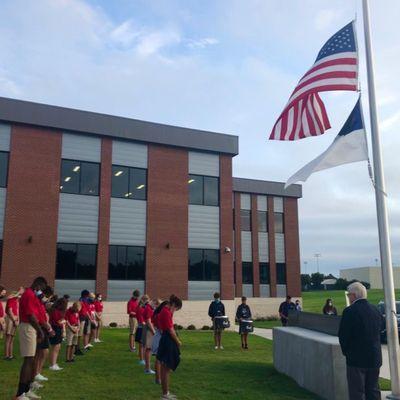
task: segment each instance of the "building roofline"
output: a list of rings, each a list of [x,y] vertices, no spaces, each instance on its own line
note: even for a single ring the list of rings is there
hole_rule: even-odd
[[[285,183],[279,182],[268,181],[258,180],[243,178],[233,178],[233,191],[237,192],[279,196],[301,198],[302,196],[302,186],[297,184],[289,186],[286,190],[284,189]]]
[[[44,104],[21,100],[0,97],[0,120],[4,122],[26,124],[67,131],[111,137],[121,139],[181,147],[189,149],[229,154],[234,156],[238,154],[238,136],[217,133],[145,121],[123,117]]]

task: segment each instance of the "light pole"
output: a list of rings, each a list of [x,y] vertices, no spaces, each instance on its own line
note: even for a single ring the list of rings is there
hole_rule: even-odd
[[[304,271],[306,275],[307,273],[307,266],[308,262],[306,261],[303,262],[304,266]]]
[[[378,266],[378,258],[375,258],[375,262],[377,268]]]
[[[317,269],[318,274],[319,272],[319,259],[322,255],[319,253],[315,253],[317,254],[314,254],[315,259],[316,257]]]

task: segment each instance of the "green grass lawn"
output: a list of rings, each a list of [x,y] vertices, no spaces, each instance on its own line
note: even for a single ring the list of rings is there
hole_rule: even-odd
[[[212,333],[199,331],[181,331],[180,335],[183,341],[181,365],[172,377],[171,391],[181,399],[243,399],[262,400],[317,399],[319,398],[298,387],[294,381],[280,374],[273,368],[272,357],[272,342],[255,336],[249,338],[250,351],[241,350],[239,335],[234,333],[224,333],[224,351],[217,351],[213,349]],[[65,370],[58,372],[52,372],[45,368],[44,373],[50,380],[40,392],[43,399],[59,400],[64,399],[72,400],[89,399],[148,400],[160,398],[160,387],[153,384],[153,377],[144,375],[143,368],[137,364],[137,356],[127,350],[127,329],[104,329],[103,334],[104,343],[96,345],[94,349],[84,356],[78,358],[74,364],[64,364],[64,348],[59,363]],[[9,400],[15,393],[21,360],[18,356],[13,362],[0,360],[0,399]]]
[[[322,309],[325,304],[327,298],[331,298],[338,311],[340,315],[345,307],[345,298],[344,291],[338,291],[311,291],[302,293],[303,303],[303,310],[310,312],[322,313]],[[373,304],[378,304],[384,297],[383,290],[377,289],[369,289],[368,292],[368,300]],[[396,299],[400,299],[400,290],[396,290]]]

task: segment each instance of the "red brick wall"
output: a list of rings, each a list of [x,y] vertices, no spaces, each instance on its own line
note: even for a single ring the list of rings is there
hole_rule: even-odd
[[[55,274],[57,233],[61,156],[61,134],[44,128],[14,125],[12,129],[10,151],[9,170],[6,205],[1,281],[10,290],[15,289],[21,285],[30,285],[33,279],[40,275],[44,276],[52,286],[54,282]],[[31,244],[27,239],[32,236]]]
[[[273,197],[269,196],[267,200],[268,204],[268,227],[269,249],[269,255],[270,277],[270,297],[276,297],[277,293],[276,283],[277,279],[276,272],[276,266],[275,243],[274,208],[274,204]]]
[[[96,290],[97,293],[102,293],[105,298],[107,295],[108,270],[109,250],[110,215],[111,195],[112,163],[112,140],[108,138],[102,138],[101,151],[100,185],[99,202],[98,242],[97,257]]]
[[[154,145],[148,145],[148,191],[147,210],[146,291],[150,296],[166,298],[173,293],[186,300],[188,296],[188,169],[188,154],[187,150]]]
[[[234,202],[235,224],[235,272],[236,276],[235,293],[235,297],[242,297],[242,265],[241,242],[241,234],[240,211],[241,204],[240,199],[240,193],[234,191]]]
[[[234,281],[233,258],[233,251],[232,247],[233,237],[233,222],[232,199],[232,157],[227,155],[220,155],[220,245],[221,249],[220,254],[221,280],[221,295],[223,299],[234,299]],[[229,247],[232,251],[231,253],[225,253],[225,247]]]
[[[260,297],[260,285],[259,264],[259,260],[258,227],[257,200],[257,195],[253,194],[251,196],[251,214],[252,236],[252,245],[253,279],[253,297]]]
[[[301,296],[300,264],[299,236],[298,219],[298,213],[297,198],[284,198],[284,221],[286,261],[287,281],[287,293],[292,296]]]

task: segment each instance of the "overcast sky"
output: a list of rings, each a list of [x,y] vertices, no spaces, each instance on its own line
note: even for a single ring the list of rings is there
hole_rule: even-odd
[[[357,15],[357,21],[364,109],[368,110],[362,19],[360,1],[280,0],[196,0],[121,0],[117,1],[77,0],[1,0],[0,5],[0,95],[165,123],[239,135],[240,155],[234,159],[234,176],[284,181],[294,172],[328,147],[346,119],[358,96],[353,91],[322,94],[333,126],[324,136],[293,142],[275,142],[267,140],[268,134],[298,80],[313,63],[319,50],[327,39]],[[315,253],[321,253],[320,271],[337,273],[341,267],[373,265],[379,256],[374,195],[365,163],[358,163],[315,174],[303,187],[303,198],[299,202],[302,267],[311,272],[316,270]],[[399,133],[396,128],[400,122],[400,81],[398,77],[400,66],[399,20],[400,2],[396,0],[371,1],[372,31],[376,65],[377,90],[389,204],[393,257],[394,264],[400,264],[400,180]]]

